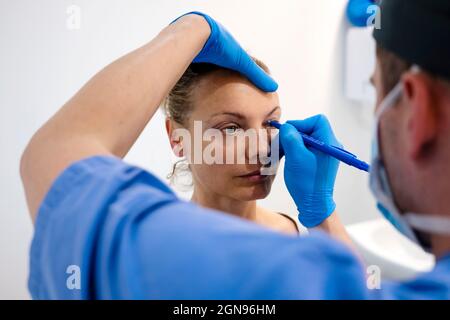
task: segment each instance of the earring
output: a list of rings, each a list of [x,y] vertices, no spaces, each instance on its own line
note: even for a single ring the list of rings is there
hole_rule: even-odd
[[[183,147],[181,142],[177,142],[173,148],[173,151],[177,157],[181,157],[183,156],[182,152],[183,154]]]

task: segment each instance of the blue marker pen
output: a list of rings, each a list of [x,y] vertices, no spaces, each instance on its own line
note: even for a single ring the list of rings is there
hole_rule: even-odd
[[[353,154],[341,148],[327,144],[322,141],[316,139],[299,131],[300,135],[301,135],[306,146],[313,148],[331,156],[349,165],[357,168],[364,171],[369,172],[370,166],[365,162],[360,160]],[[276,121],[269,121],[268,123],[272,126],[278,129],[281,127],[280,123]]]

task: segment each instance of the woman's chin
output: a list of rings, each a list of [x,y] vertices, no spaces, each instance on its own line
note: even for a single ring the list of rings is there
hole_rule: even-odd
[[[271,184],[267,185],[265,184],[261,184],[259,185],[244,187],[242,187],[236,188],[234,192],[232,192],[236,194],[234,198],[242,201],[252,201],[266,198],[269,194],[271,189]]]

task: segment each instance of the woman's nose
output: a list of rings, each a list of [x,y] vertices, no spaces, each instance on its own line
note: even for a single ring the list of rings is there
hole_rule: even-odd
[[[270,156],[270,137],[268,132],[266,128],[259,128],[255,130],[256,134],[251,136],[255,137],[246,142],[246,146],[247,156],[250,164],[266,164],[267,160]],[[249,141],[253,139],[255,141]]]

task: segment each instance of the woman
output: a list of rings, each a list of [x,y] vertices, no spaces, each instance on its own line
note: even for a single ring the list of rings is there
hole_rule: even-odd
[[[261,174],[261,170],[264,166],[258,154],[268,153],[270,145],[269,120],[280,120],[281,110],[277,93],[267,93],[262,91],[239,73],[212,64],[196,63],[190,65],[171,91],[166,100],[164,107],[167,116],[166,126],[172,148],[177,156],[185,157],[192,175],[193,192],[192,201],[202,206],[226,212],[254,222],[280,232],[291,234],[298,234],[299,230],[296,222],[287,215],[274,212],[257,205],[256,200],[268,197],[275,176]],[[183,142],[174,135],[174,131],[184,128],[189,131],[191,139],[188,146],[193,146],[195,134],[199,135],[194,128],[196,123],[201,125],[201,136],[208,130],[217,130],[223,138],[215,146],[224,157],[225,151],[232,149],[233,159],[232,164],[216,163],[193,163],[192,149],[187,152]],[[239,144],[236,138],[252,130],[266,135],[266,140],[256,144],[257,148],[251,148],[250,141],[246,140],[244,144]],[[179,166],[183,162],[177,162],[170,178],[176,178],[180,170]],[[259,60],[253,58],[254,62],[266,72],[269,73],[267,66]],[[241,164],[235,163],[239,154],[245,161]],[[206,149],[209,143],[203,143],[201,152]],[[225,146],[226,141],[231,141],[231,145]]]

